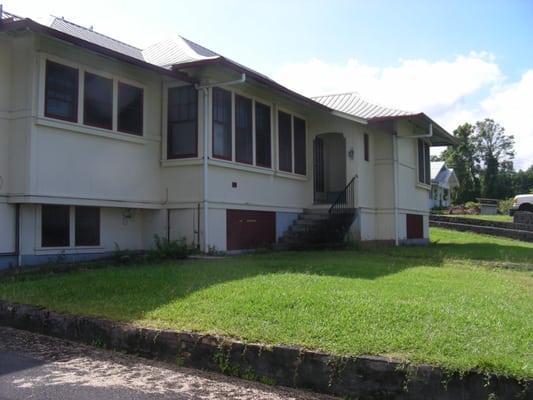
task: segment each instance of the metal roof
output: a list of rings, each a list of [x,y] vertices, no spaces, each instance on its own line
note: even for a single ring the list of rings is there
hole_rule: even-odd
[[[193,42],[180,36],[175,37],[153,44],[141,52],[146,61],[162,67],[169,68],[177,64],[188,63],[203,60],[220,58],[220,55]]]
[[[104,35],[94,31],[92,29],[83,27],[66,20],[62,18],[54,17],[50,25],[50,28],[54,29],[98,45],[134,58],[145,61],[144,60],[141,49],[135,47]]]
[[[330,108],[362,119],[369,120],[375,118],[390,117],[416,115],[416,113],[386,107],[372,103],[364,99],[357,92],[351,92],[349,93],[344,93],[312,97],[312,99]]]

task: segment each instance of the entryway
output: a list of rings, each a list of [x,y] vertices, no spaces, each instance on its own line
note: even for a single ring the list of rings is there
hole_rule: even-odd
[[[340,193],[344,190],[346,183],[346,141],[344,135],[340,133],[324,133],[316,136],[313,143],[314,165],[314,204],[330,204],[334,202]]]

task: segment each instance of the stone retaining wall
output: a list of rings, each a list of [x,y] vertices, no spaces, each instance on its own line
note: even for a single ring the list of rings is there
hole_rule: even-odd
[[[518,224],[527,225],[531,227],[533,231],[533,212],[521,211],[517,211],[514,213],[513,220],[515,224]]]
[[[375,400],[379,399],[418,400],[436,399],[440,400],[509,399],[526,399],[533,395],[533,381],[519,381],[511,377],[489,375],[474,370],[462,374],[447,372],[439,368],[426,365],[411,366],[383,357],[373,356],[343,357],[286,346],[267,346],[259,344],[248,344],[224,337],[186,332],[150,329],[94,318],[57,313],[43,308],[0,301],[0,324],[48,335],[139,355],[189,367],[219,372],[251,380],[292,387],[298,387],[349,398]]]
[[[448,222],[455,223],[459,223],[467,225],[471,225],[480,226],[500,228],[505,229],[520,230],[529,231],[533,232],[533,225],[521,223],[511,222],[493,221],[471,218],[467,218],[451,216],[440,215],[434,214],[430,214],[430,221]]]

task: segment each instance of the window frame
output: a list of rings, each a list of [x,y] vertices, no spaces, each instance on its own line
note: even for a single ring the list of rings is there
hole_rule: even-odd
[[[102,207],[94,206],[89,206],[57,204],[40,204],[37,210],[36,231],[37,232],[36,239],[36,250],[42,252],[62,250],[76,251],[77,250],[94,250],[103,248],[102,237]],[[43,225],[43,206],[61,206],[68,207],[69,213],[69,241],[67,246],[43,246],[43,237],[42,233]],[[98,219],[99,217],[98,225],[99,233],[98,231],[99,245],[76,245],[76,233],[75,235],[76,225],[75,213],[77,207],[89,207],[98,208]]]
[[[417,171],[417,184],[431,189],[431,174],[430,147],[430,143],[423,139],[416,139],[416,149]],[[422,149],[422,160],[420,153],[420,149]]]
[[[234,158],[235,154],[234,147],[235,140],[234,139],[235,124],[234,119],[234,92],[220,87],[213,87],[211,91],[211,105],[210,109],[211,115],[211,153],[213,158],[222,160],[231,161],[235,161]],[[216,91],[226,92],[229,96],[229,122],[225,122],[227,126],[229,123],[229,136],[230,144],[229,149],[230,153],[229,156],[215,153],[215,127],[214,108],[215,104],[214,99],[214,92]]]
[[[84,70],[82,75],[83,87],[83,107],[82,114],[83,114],[82,121],[82,125],[90,127],[94,127],[107,130],[113,130],[115,119],[115,109],[114,105],[115,91],[115,84],[114,79],[97,73],[91,72],[93,71]],[[87,103],[86,101],[87,97],[86,82],[87,74],[92,75],[105,80],[111,81],[111,116],[110,127],[103,125],[104,124],[90,123],[86,122],[87,116],[86,117],[87,109]]]
[[[364,157],[364,161],[369,162],[370,158],[370,141],[368,133],[364,133],[363,136],[363,147]]]
[[[309,131],[307,118],[302,115],[297,113],[281,107],[277,107],[276,121],[277,153],[277,171],[283,174],[288,174],[299,177],[306,178],[308,177],[309,170],[308,165],[309,160],[308,153],[308,147],[309,143],[308,136]],[[281,112],[290,116],[291,124],[291,158],[292,156],[291,171],[281,169],[280,164],[280,157],[279,146],[280,142],[279,119],[279,113]],[[305,121],[305,159],[306,163],[305,168],[305,174],[295,172],[295,140],[294,119],[296,118]]]
[[[164,108],[165,112],[164,125],[164,132],[166,132],[166,139],[164,142],[166,147],[165,152],[167,160],[177,160],[191,158],[197,158],[199,154],[199,127],[200,109],[199,100],[200,96],[198,95],[199,91],[193,85],[185,84],[180,84],[176,85],[169,85],[165,87],[165,97]],[[195,152],[188,154],[184,153],[180,155],[176,154],[171,154],[170,146],[169,146],[171,138],[170,134],[169,113],[170,101],[169,94],[170,90],[178,88],[183,88],[186,87],[193,87],[196,92],[196,117],[195,122]]]
[[[146,100],[147,86],[143,83],[129,78],[125,75],[119,75],[96,69],[81,63],[77,63],[48,53],[44,53],[39,56],[38,114],[38,119],[37,123],[42,125],[59,127],[59,124],[67,124],[71,127],[68,130],[88,134],[114,139],[134,142],[139,143],[145,143],[146,123]],[[77,92],[77,111],[75,120],[65,119],[47,114],[46,77],[46,67],[48,62],[57,64],[74,69],[78,71]],[[84,123],[84,80],[85,72],[108,79],[112,79],[113,83],[113,99],[112,128],[110,129]],[[118,82],[141,89],[143,94],[142,99],[142,134],[133,134],[118,129]]]
[[[140,137],[144,136],[145,114],[145,103],[144,99],[145,95],[145,91],[143,87],[126,82],[122,79],[118,79],[116,85],[116,113],[116,128],[117,132],[132,135],[140,136]],[[119,114],[120,113],[119,106],[119,98],[120,90],[121,86],[127,86],[132,87],[139,90],[141,94],[141,101],[140,119],[141,117],[140,126],[140,132],[126,130],[119,127],[120,123]]]
[[[43,99],[43,115],[48,118],[56,120],[69,122],[74,123],[79,123],[80,89],[80,80],[81,72],[80,68],[73,65],[69,63],[64,63],[60,61],[56,61],[55,59],[46,58],[43,64],[44,64],[44,82],[42,86],[44,87]],[[74,115],[70,118],[61,116],[48,113],[48,105],[49,101],[48,96],[48,87],[49,89],[48,75],[47,73],[49,64],[55,64],[60,66],[64,68],[68,68],[76,71],[77,77],[75,89],[74,104],[73,103]]]
[[[272,149],[273,139],[273,108],[270,104],[265,104],[264,102],[253,99],[253,130],[254,152],[254,165],[260,167],[265,168],[272,169],[273,159],[273,153]],[[257,134],[257,105],[268,108],[269,112],[269,150],[269,163],[267,164],[260,163],[257,161],[258,157]]]
[[[254,165],[254,156],[256,144],[255,136],[254,132],[255,118],[255,104],[253,99],[243,95],[236,93],[234,95],[233,108],[234,134],[235,158],[235,162],[244,164],[249,165]],[[250,107],[250,129],[249,133],[251,141],[251,158],[249,162],[243,159],[239,159],[238,156],[237,137],[238,133],[237,120],[237,102],[239,98],[245,101],[249,101]]]
[[[293,137],[292,141],[293,147],[293,173],[299,175],[303,176],[307,176],[307,121],[304,119],[294,115],[292,115],[292,123]],[[303,146],[304,144],[303,153],[303,169],[304,167],[303,173],[297,170],[297,164],[296,133],[296,119],[302,121],[304,125],[303,138]]]

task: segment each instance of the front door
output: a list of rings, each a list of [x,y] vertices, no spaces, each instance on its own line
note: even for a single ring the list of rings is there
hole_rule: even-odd
[[[324,171],[324,143],[322,138],[316,137],[314,141],[314,202],[317,203],[323,202],[326,200],[325,187],[324,178],[325,180]]]

